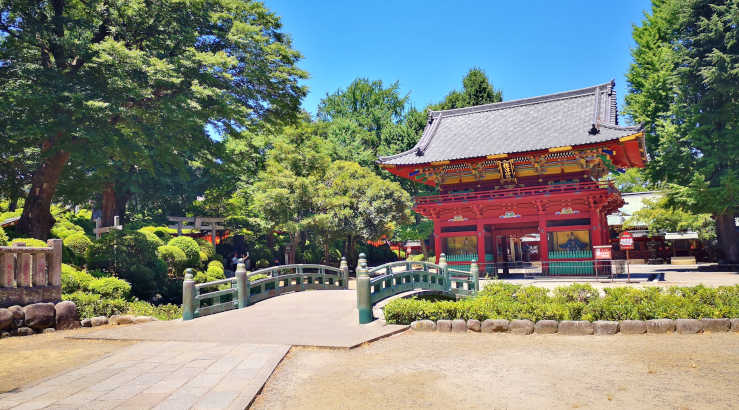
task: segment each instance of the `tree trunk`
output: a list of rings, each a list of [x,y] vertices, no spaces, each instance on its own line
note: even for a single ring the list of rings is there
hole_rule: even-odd
[[[422,253],[425,261],[428,257],[428,249],[426,245],[426,241],[425,239],[421,239],[421,243]]]
[[[48,239],[50,230],[55,221],[50,212],[51,203],[55,194],[56,188],[64,167],[70,156],[69,152],[59,151],[44,159],[39,168],[34,172],[31,183],[31,188],[28,194],[24,205],[23,212],[16,229],[19,234],[43,240]]]
[[[728,264],[739,264],[739,235],[737,232],[735,222],[735,214],[731,209],[727,213],[715,216],[716,224],[716,229],[719,251],[719,263]]]
[[[19,197],[19,193],[17,192],[16,192],[11,196],[9,204],[9,211],[14,211],[17,209],[17,205]]]
[[[102,196],[102,212],[101,221],[103,227],[114,226],[114,217],[118,215],[116,195],[115,186],[113,183],[108,183],[103,191]]]

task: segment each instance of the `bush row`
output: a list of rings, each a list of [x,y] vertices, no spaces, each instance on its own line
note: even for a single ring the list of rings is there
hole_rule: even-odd
[[[62,299],[74,302],[80,315],[80,319],[90,318],[97,316],[105,316],[109,317],[113,315],[126,314],[151,316],[161,320],[171,320],[181,318],[182,313],[181,307],[173,304],[165,304],[156,306],[146,302],[138,300],[128,301],[121,298],[105,298],[98,294],[78,291],[70,294],[62,294]]]
[[[739,285],[710,288],[701,285],[694,287],[672,287],[667,289],[652,287],[640,289],[627,287],[605,288],[602,297],[598,290],[587,284],[574,284],[570,286],[557,288],[551,292],[547,289],[530,286],[523,286],[504,283],[495,283],[485,287],[478,296],[457,301],[433,301],[417,299],[398,299],[386,304],[384,311],[387,322],[395,324],[409,324],[415,320],[464,319],[476,319],[481,321],[486,319],[573,320],[643,320],[665,318],[739,318]]]

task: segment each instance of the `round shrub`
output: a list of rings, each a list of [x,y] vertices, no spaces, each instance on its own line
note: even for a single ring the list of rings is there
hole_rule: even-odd
[[[211,280],[216,280],[225,278],[224,269],[214,264],[209,264],[206,273],[209,278],[211,278],[209,277],[215,278]]]
[[[200,257],[201,264],[207,262],[209,259],[206,253],[201,250],[199,253],[199,257]]]
[[[51,229],[51,234],[56,237],[60,239],[64,239],[74,234],[84,234],[84,228],[73,223],[65,218],[58,218],[58,219]]]
[[[261,269],[269,267],[270,265],[269,261],[266,259],[260,259],[256,262],[255,266],[257,269]]]
[[[100,295],[104,298],[122,298],[124,299],[129,297],[131,289],[131,285],[124,280],[113,277],[107,277],[95,279],[88,284],[89,291]]]
[[[78,270],[67,264],[62,264],[61,275],[61,279],[62,293],[73,293],[79,291],[85,291],[88,289],[89,285],[95,278],[87,272]]]
[[[158,247],[164,245],[164,243],[161,238],[160,238],[154,233],[150,231],[143,230],[143,228],[138,231],[138,232],[142,233],[146,238],[147,240],[153,244]]]
[[[204,258],[200,257],[204,261],[210,260],[211,259],[215,256],[216,252],[215,253],[215,248],[211,243],[207,241],[202,239],[198,239],[197,242],[200,248],[201,253],[203,253],[207,256]]]
[[[165,245],[157,247],[157,253],[160,259],[166,263],[171,277],[179,276],[183,276],[183,270],[187,261],[187,257],[183,251],[179,248],[174,246]]]
[[[138,231],[144,231],[152,233],[158,237],[164,243],[170,240],[173,237],[170,233],[170,229],[166,227],[145,226]]]
[[[209,262],[207,266],[209,268],[212,266],[216,266],[220,268],[222,270],[224,270],[224,266],[222,262],[218,260],[214,260],[210,262]]]
[[[97,294],[82,292],[69,293],[71,294],[62,294],[62,300],[69,300],[75,303],[76,307],[81,319],[99,316],[109,316],[119,314],[124,314],[128,308],[128,302],[122,299],[106,299]]]
[[[47,243],[41,240],[36,239],[32,238],[17,238],[12,240],[11,245],[11,246],[17,243],[25,243],[26,248],[27,247],[48,247]]]
[[[76,257],[83,258],[85,255],[87,250],[92,243],[92,242],[84,233],[76,232],[78,233],[73,233],[63,239],[63,245],[71,250]]]
[[[6,233],[4,231],[2,227],[0,227],[0,246],[4,246],[7,245],[8,241],[8,237]]]
[[[184,236],[180,236],[170,240],[167,245],[176,247],[182,250],[185,254],[187,258],[185,267],[199,267],[201,263],[200,253],[200,249],[196,241],[190,237]]]

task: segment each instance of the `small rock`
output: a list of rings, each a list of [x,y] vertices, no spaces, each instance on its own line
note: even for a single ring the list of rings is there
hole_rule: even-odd
[[[25,315],[25,324],[26,326],[38,331],[42,331],[47,328],[55,326],[55,305],[52,303],[37,303],[28,305],[23,308]]]
[[[437,320],[436,327],[437,331],[442,332],[451,332],[451,327],[452,323],[451,320],[445,320],[441,319],[443,320]]]
[[[107,324],[108,324],[108,318],[104,316],[97,316],[99,317],[94,317],[90,319],[92,328],[93,327],[101,326]]]
[[[679,334],[693,334],[702,332],[703,326],[701,320],[697,319],[676,319],[676,329]]]
[[[436,325],[434,321],[428,320],[418,320],[420,321],[415,321],[411,323],[411,329],[415,331],[433,331],[436,329]]]
[[[13,313],[8,310],[9,309],[0,308],[0,330],[4,330],[9,329],[12,327],[13,323]]]
[[[467,328],[466,321],[462,319],[455,319],[453,320],[452,321],[452,332],[457,333],[465,333],[467,332]]]
[[[622,320],[619,324],[620,334],[642,334],[646,333],[647,329],[645,322],[641,320]]]
[[[504,319],[487,319],[482,322],[481,327],[481,331],[487,333],[507,332],[509,329],[509,321]]]
[[[120,317],[120,315],[113,315],[109,317],[108,322],[109,324],[114,325],[119,325],[118,320]]]
[[[535,333],[540,334],[552,334],[557,333],[558,325],[558,321],[554,320],[540,320],[536,322],[534,329]]]
[[[134,323],[135,317],[131,315],[119,315],[117,319],[117,324],[120,325],[126,324],[130,324]]]
[[[739,332],[739,318],[733,318],[735,319],[731,319],[731,330],[734,332]]]
[[[480,332],[481,330],[481,323],[479,320],[473,319],[468,319],[466,323],[468,331],[469,330],[475,332]]]
[[[701,319],[701,324],[702,322],[704,332],[710,332],[714,333],[721,332],[726,332],[730,330],[731,324],[730,319],[726,318],[707,318],[705,319]]]
[[[84,327],[90,327],[92,326],[90,318],[86,318],[82,320],[81,321],[81,326]]]
[[[144,323],[153,321],[153,318],[149,316],[137,316],[133,318],[134,323]]]
[[[570,321],[566,320],[559,323],[558,333],[565,335],[594,335],[594,327],[592,322],[586,321]]]
[[[646,321],[647,333],[662,334],[667,333],[671,333],[675,332],[675,321],[672,319],[654,319]]]
[[[6,331],[2,331],[4,332],[0,332],[0,339],[2,338],[6,338],[11,336],[11,333]]]
[[[510,331],[511,333],[521,335],[528,335],[533,333],[534,329],[534,324],[531,320],[525,319],[518,319],[516,320],[512,320],[509,325]]]
[[[48,328],[43,330],[43,333],[53,333],[57,330],[54,328]]]
[[[618,333],[619,323],[616,321],[606,321],[601,320],[593,322],[594,331],[592,332],[596,335],[614,335]]]
[[[71,301],[63,301],[55,304],[56,322],[56,329],[62,330],[79,328],[80,326],[79,316],[77,312],[76,305]]]
[[[25,323],[25,313],[22,306],[15,305],[8,308],[8,310],[12,312],[13,316],[13,326],[16,328],[23,327]]]
[[[23,326],[25,327],[21,327],[16,330],[16,334],[19,336],[27,336],[32,335],[34,334],[34,330],[32,328]]]

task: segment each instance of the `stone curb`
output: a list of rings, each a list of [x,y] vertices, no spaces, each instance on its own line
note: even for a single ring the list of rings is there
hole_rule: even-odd
[[[662,319],[640,320],[604,321],[572,321],[540,320],[535,323],[526,319],[521,320],[487,319],[481,322],[475,319],[464,320],[460,319],[449,320],[441,319],[435,322],[431,320],[420,320],[412,322],[410,326],[411,330],[422,332],[436,331],[446,333],[507,333],[523,335],[538,334],[585,335],[613,335],[618,333],[626,335],[657,334],[689,334],[739,332],[739,318],[722,318],[718,319]],[[121,317],[115,316],[110,318],[110,322],[114,324],[121,324],[127,322],[126,317],[121,322]]]

